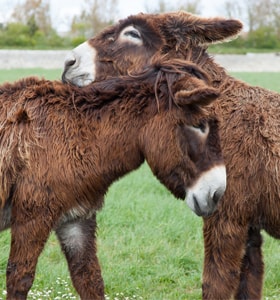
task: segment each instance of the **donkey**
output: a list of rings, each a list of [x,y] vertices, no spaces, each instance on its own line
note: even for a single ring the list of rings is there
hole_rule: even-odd
[[[228,75],[226,71],[211,58],[207,52],[207,46],[211,43],[226,41],[236,36],[242,28],[242,24],[237,20],[218,18],[204,18],[183,12],[162,14],[141,14],[132,16],[105,30],[97,36],[74,49],[66,61],[63,79],[82,86],[96,80],[104,79],[109,76],[124,74],[132,70],[138,70],[150,61],[154,55],[166,53],[170,56],[190,60],[196,63],[210,74],[211,85],[220,90],[222,100],[212,104],[213,113],[221,118],[220,132],[222,148],[227,170],[227,190],[215,213],[211,216],[204,219],[205,258],[203,276],[203,299],[228,299],[233,296],[237,299],[261,299],[264,268],[261,249],[262,243],[261,230],[265,230],[273,237],[280,238],[280,139],[279,134],[280,94],[261,88],[249,85]]]
[[[209,114],[206,107],[220,95],[216,88],[208,87],[207,74],[194,64],[179,60],[168,60],[160,59],[140,73],[119,78],[112,78],[81,89],[61,82],[26,78],[15,83],[0,85],[0,101],[2,109],[0,119],[1,152],[0,159],[1,179],[0,210],[0,231],[11,227],[11,247],[7,270],[7,299],[26,299],[34,279],[37,260],[42,251],[51,231],[55,231],[67,260],[73,284],[82,299],[104,299],[104,286],[100,268],[96,254],[96,212],[103,206],[103,197],[111,183],[128,172],[137,168],[146,160],[154,174],[176,197],[184,199],[193,211],[199,215],[205,216],[211,214],[225,191],[226,181],[225,167],[223,163],[218,132],[218,121]]]

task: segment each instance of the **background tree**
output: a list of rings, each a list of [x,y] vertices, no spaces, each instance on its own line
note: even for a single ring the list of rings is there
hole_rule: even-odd
[[[248,32],[246,37],[246,41],[244,41],[244,45],[248,47],[255,48],[262,48],[271,49],[276,48],[280,46],[280,0],[247,0],[245,3],[244,1],[228,0],[225,4],[225,10],[226,16],[231,17],[238,17],[242,19]]]
[[[244,19],[244,17],[243,8],[241,4],[237,1],[236,1],[229,0],[225,2],[224,7],[225,15],[230,18],[240,18]]]
[[[66,46],[70,44],[70,41],[65,38],[60,37],[52,26],[49,0],[25,0],[25,1],[15,6],[11,17],[8,23],[3,26],[0,30],[0,46],[9,47],[18,47],[31,48],[35,47],[40,48],[50,48]]]
[[[278,0],[273,0],[275,1],[272,1],[271,13],[274,20],[275,30],[276,35],[278,40],[280,41],[280,4]]]
[[[200,14],[201,12],[201,7],[200,9],[201,4],[200,0],[195,0],[197,1],[191,0],[179,0],[181,1],[177,1],[178,8],[176,9],[183,10],[190,12],[194,14]]]
[[[159,0],[157,4],[156,8],[152,8],[146,3],[145,7],[147,12],[154,13],[183,10],[196,14],[200,14],[200,0],[182,0],[172,1],[172,4],[170,0]]]
[[[50,14],[50,6],[48,0],[42,1],[44,0],[27,0],[20,4],[16,5],[12,15],[12,22],[19,23],[30,26],[31,31],[36,32],[35,27],[39,29],[45,34],[48,34],[52,29],[51,19]]]
[[[113,24],[117,18],[118,6],[118,0],[84,0],[85,4],[85,8],[84,8],[79,16],[75,16],[72,21],[71,30],[72,35],[78,38],[80,37],[84,39],[92,36],[98,33],[107,26]]]

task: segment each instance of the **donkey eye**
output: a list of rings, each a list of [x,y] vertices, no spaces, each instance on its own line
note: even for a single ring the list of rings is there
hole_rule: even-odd
[[[203,134],[207,134],[209,130],[208,125],[208,123],[204,121],[200,122],[198,124],[192,125],[193,130],[197,131]]]
[[[127,42],[127,41],[140,45],[142,45],[142,40],[140,32],[134,27],[133,26],[129,26],[125,28],[121,31],[121,32],[119,36],[120,41],[124,41]]]
[[[205,132],[206,128],[206,126],[204,122],[200,122],[199,124],[193,125],[193,128],[198,129],[203,132]]]
[[[130,30],[132,31],[128,31],[124,32],[125,37],[126,36],[129,36],[136,39],[140,39],[141,38],[140,33],[136,30]]]

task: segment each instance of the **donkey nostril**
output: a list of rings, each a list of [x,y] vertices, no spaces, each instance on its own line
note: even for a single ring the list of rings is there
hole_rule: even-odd
[[[72,60],[67,60],[65,63],[65,68],[68,68],[72,66],[76,63],[76,59],[70,59]]]
[[[216,191],[213,196],[213,201],[216,206],[217,204],[222,197],[222,193],[221,193],[217,191]]]
[[[65,60],[64,69],[64,71],[62,75],[62,79],[63,83],[69,82],[68,81],[67,77],[66,75],[70,68],[76,63],[76,59],[74,58],[69,58]]]
[[[203,214],[203,212],[202,212],[197,199],[195,195],[193,195],[193,199],[194,203],[195,212],[198,216],[202,216]]]

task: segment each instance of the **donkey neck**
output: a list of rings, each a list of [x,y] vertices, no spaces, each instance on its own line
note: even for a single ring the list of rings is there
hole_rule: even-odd
[[[225,69],[216,63],[215,63],[213,58],[209,56],[205,62],[202,67],[203,67],[203,70],[206,71],[209,76],[211,81],[211,85],[216,88],[220,88],[226,84],[227,84],[229,77],[230,77],[225,70]]]
[[[213,57],[209,55],[208,51],[207,53],[207,48],[199,47],[194,47],[189,50],[185,56],[185,58],[190,60],[194,62],[200,66],[208,75],[211,82],[211,85],[216,88],[220,88],[226,85],[227,85],[228,80],[230,77],[222,66],[220,66],[215,62]]]
[[[77,114],[81,122],[90,129],[91,135],[91,147],[93,155],[90,159],[94,158],[92,168],[98,180],[93,180],[93,182],[101,182],[105,191],[115,180],[136,169],[144,162],[144,157],[139,145],[139,135],[142,129],[155,114],[145,107],[144,101],[134,101],[131,99],[121,98],[89,112],[88,115],[85,110],[82,114]]]

